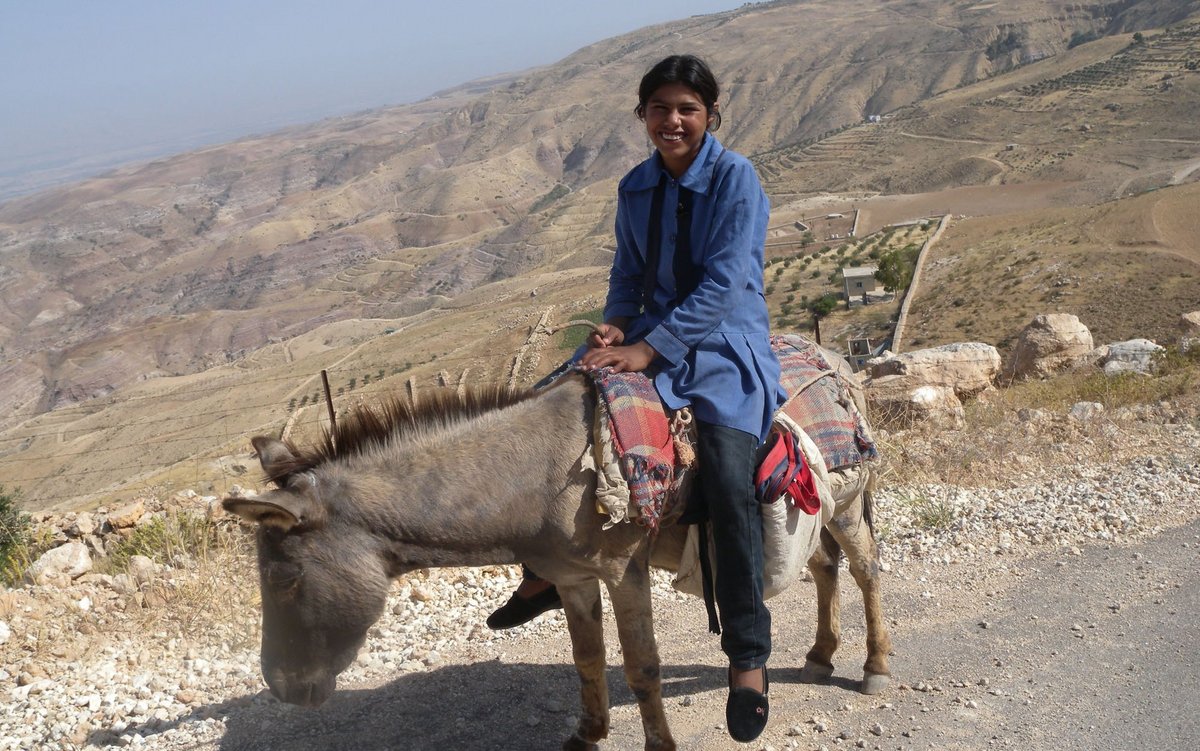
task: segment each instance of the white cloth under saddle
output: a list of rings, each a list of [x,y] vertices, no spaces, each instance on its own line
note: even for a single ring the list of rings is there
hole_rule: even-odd
[[[817,446],[799,425],[781,412],[775,416],[775,424],[779,429],[791,431],[813,474],[821,506],[820,513],[810,515],[795,507],[784,497],[762,507],[764,558],[764,598],[770,598],[780,593],[798,579],[819,542],[820,531],[831,518],[866,488],[870,472],[865,465],[829,472]],[[702,578],[699,561],[699,527],[694,525],[689,528],[673,586],[681,592],[703,597]],[[710,533],[707,541],[715,578],[717,559]]]

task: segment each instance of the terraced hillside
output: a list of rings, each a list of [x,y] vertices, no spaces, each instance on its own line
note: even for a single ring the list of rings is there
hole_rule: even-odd
[[[187,485],[222,490],[247,481],[249,435],[317,431],[326,421],[320,374],[326,370],[337,410],[390,393],[411,394],[467,382],[527,382],[556,362],[570,344],[540,327],[597,311],[611,254],[615,179],[646,152],[629,91],[648,63],[671,51],[698,51],[723,72],[724,142],[754,157],[773,204],[769,305],[777,328],[808,328],[807,304],[841,287],[836,275],[844,263],[868,263],[874,250],[923,242],[916,230],[888,230],[894,225],[952,214],[910,318],[919,344],[971,338],[1003,344],[1031,312],[1078,311],[1100,336],[1159,335],[1199,293],[1193,183],[1200,175],[1197,3],[1156,1],[1090,6],[1057,2],[960,5],[917,2],[775,2],[668,24],[593,45],[554,65],[485,90],[465,89],[413,106],[336,120],[133,167],[78,185],[0,205],[0,475],[36,506],[82,507]],[[885,339],[894,302],[831,315],[824,333],[837,346],[849,335]],[[805,245],[786,227],[829,212],[856,216],[856,237],[839,228]],[[1096,253],[1112,263],[1096,278]],[[1075,33],[1098,37],[1068,49]]]

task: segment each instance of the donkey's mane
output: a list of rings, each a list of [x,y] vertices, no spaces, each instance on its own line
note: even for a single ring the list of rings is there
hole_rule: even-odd
[[[299,449],[288,441],[288,447],[294,458],[274,465],[269,479],[280,485],[290,475],[311,470],[331,461],[364,454],[369,450],[430,429],[445,427],[530,399],[535,392],[528,388],[513,388],[491,385],[470,388],[461,393],[447,389],[438,390],[427,396],[423,394],[416,405],[396,397],[387,398],[375,406],[360,405],[338,422],[334,432],[326,428],[319,443],[305,449]]]

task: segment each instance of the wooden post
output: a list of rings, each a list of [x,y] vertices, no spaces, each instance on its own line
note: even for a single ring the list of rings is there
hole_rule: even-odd
[[[820,320],[819,316],[814,315],[813,320],[813,326],[815,342],[819,345],[821,344]]]
[[[336,417],[332,401],[330,387],[327,370],[322,369],[321,374],[328,414],[331,425],[331,435],[336,434]]]

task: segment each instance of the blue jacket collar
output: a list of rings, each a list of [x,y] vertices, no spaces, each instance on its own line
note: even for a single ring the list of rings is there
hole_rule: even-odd
[[[712,133],[707,133],[696,158],[678,182],[681,186],[696,193],[708,194],[714,176],[714,166],[718,158],[725,149]],[[621,182],[620,188],[626,190],[648,190],[656,187],[665,170],[657,151],[652,156],[633,169]]]

